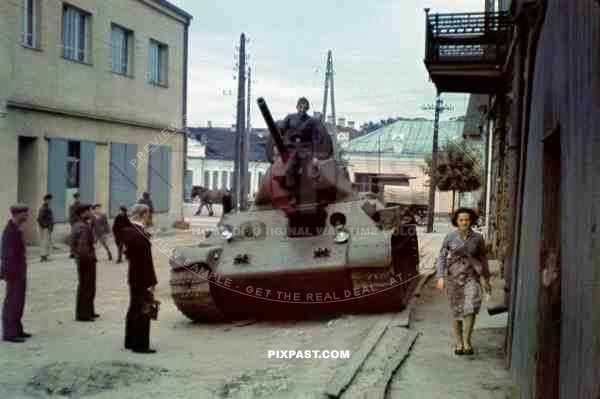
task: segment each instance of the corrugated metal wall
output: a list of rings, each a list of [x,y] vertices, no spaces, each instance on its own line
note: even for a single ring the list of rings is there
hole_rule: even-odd
[[[535,358],[537,349],[537,305],[540,269],[540,242],[542,193],[543,137],[548,130],[560,123],[562,152],[561,157],[562,170],[561,205],[562,323],[560,385],[561,398],[598,398],[600,394],[600,247],[599,241],[600,201],[600,5],[595,0],[549,0],[546,16],[538,47],[528,143],[518,274],[517,279],[516,308],[512,352],[513,375],[521,387],[523,398],[535,398]]]

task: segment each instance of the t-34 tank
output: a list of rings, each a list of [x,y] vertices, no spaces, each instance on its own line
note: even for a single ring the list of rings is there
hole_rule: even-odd
[[[400,310],[406,306],[416,287],[419,260],[416,227],[398,206],[386,208],[378,199],[363,196],[353,191],[348,173],[340,160],[333,156],[331,139],[319,120],[314,120],[299,130],[279,132],[265,102],[261,97],[258,104],[268,127],[277,152],[250,209],[244,212],[234,212],[223,216],[214,232],[208,232],[204,241],[197,246],[175,248],[171,261],[171,285],[174,302],[181,312],[191,319],[208,321],[241,318],[303,318],[339,312],[370,312]],[[326,133],[319,137],[317,130]]]

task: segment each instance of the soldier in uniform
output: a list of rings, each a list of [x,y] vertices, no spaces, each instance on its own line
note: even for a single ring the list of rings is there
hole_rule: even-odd
[[[73,225],[71,239],[72,252],[76,261],[78,273],[78,282],[76,308],[76,320],[84,322],[94,321],[99,315],[95,313],[94,306],[94,302],[96,287],[96,264],[97,260],[94,245],[94,234],[90,223],[91,213],[91,205],[87,204],[80,204],[76,212],[78,221]]]
[[[46,194],[43,199],[43,204],[39,209],[37,221],[40,229],[41,251],[41,262],[47,261],[49,256],[52,245],[52,234],[54,222],[53,212],[50,205],[52,198],[52,194]]]
[[[99,242],[105,249],[107,253],[109,261],[112,261],[112,254],[108,245],[107,237],[110,232],[110,228],[108,222],[107,216],[102,211],[101,204],[95,204],[93,207],[93,224],[95,236],[95,241]]]
[[[298,140],[312,144],[311,149],[315,164],[319,160],[330,158],[333,154],[333,144],[325,126],[321,121],[308,115],[308,111],[310,107],[309,101],[304,97],[300,97],[297,102],[297,113],[288,115],[279,123],[279,127],[283,135],[284,142],[286,146],[293,145]],[[270,137],[271,143],[268,148],[272,148],[272,139]]]
[[[120,208],[120,212],[114,220],[112,229],[115,240],[118,250],[118,257],[116,263],[121,263],[124,247],[122,236],[122,232],[124,228],[130,225],[130,221],[128,215],[128,211],[126,207],[122,205]]]
[[[77,211],[78,210],[81,203],[79,197],[79,193],[74,193],[73,195],[74,201],[70,207],[69,208],[69,223],[71,227],[71,233],[73,229],[73,227],[78,220]],[[70,258],[74,258],[74,254],[71,250],[70,257]],[[71,247],[72,249],[72,244]]]
[[[2,310],[3,340],[8,342],[19,343],[24,342],[25,338],[31,337],[29,333],[24,332],[21,321],[25,304],[27,268],[26,259],[26,250],[21,228],[28,218],[28,207],[23,204],[18,204],[10,207],[11,217],[4,230],[2,237],[2,253],[0,273],[0,279],[6,280],[6,294]]]

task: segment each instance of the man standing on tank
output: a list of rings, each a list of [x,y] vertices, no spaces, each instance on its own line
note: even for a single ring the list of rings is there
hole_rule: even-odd
[[[311,117],[307,113],[310,107],[309,101],[304,97],[300,97],[297,102],[297,113],[287,115],[283,121],[279,125],[285,140],[287,133],[296,132],[302,135],[308,134],[310,137],[304,137],[304,141],[310,141],[312,144],[313,158],[315,162],[320,159],[325,159],[331,156],[333,151],[330,137],[324,124],[318,119]]]

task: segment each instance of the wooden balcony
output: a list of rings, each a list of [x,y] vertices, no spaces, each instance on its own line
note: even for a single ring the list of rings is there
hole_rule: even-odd
[[[508,13],[490,13],[427,14],[426,21],[426,46],[425,63],[431,79],[436,86],[439,92],[464,92],[482,94],[494,94],[502,91],[504,86],[503,67],[506,61],[512,33],[512,24]]]

